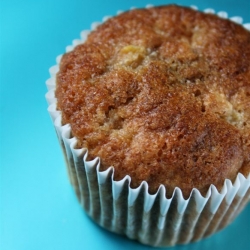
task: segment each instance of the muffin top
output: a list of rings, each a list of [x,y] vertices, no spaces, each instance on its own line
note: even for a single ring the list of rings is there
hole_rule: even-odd
[[[233,181],[239,172],[247,176],[250,172],[250,32],[234,22],[209,14],[202,13],[188,8],[171,5],[128,11],[110,19],[91,32],[84,44],[76,46],[74,50],[64,55],[60,63],[60,69],[57,75],[57,86],[56,90],[57,108],[62,111],[62,124],[70,123],[72,129],[72,133],[78,140],[78,148],[88,148],[88,158],[92,159],[98,156],[101,160],[101,171],[113,166],[115,170],[114,175],[115,180],[119,180],[127,175],[131,176],[131,187],[138,187],[143,180],[148,181],[150,193],[155,193],[162,183],[165,187],[169,198],[175,187],[181,188],[184,197],[188,197],[192,188],[196,188],[204,195],[212,183],[220,190],[226,178]]]

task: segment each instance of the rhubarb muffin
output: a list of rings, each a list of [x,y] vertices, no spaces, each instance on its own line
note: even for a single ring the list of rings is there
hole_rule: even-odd
[[[55,96],[56,100],[56,108],[61,114],[61,126],[70,125],[70,136],[75,138],[74,150],[86,150],[84,162],[92,162],[98,159],[98,173],[105,173],[112,168],[112,172],[106,193],[106,198],[111,205],[109,209],[114,210],[114,184],[130,177],[126,187],[122,192],[124,206],[129,207],[128,201],[131,190],[136,190],[145,184],[148,197],[160,195],[160,190],[164,189],[164,198],[173,199],[177,187],[184,199],[190,200],[195,189],[204,199],[210,200],[211,185],[223,193],[226,180],[234,183],[238,175],[248,180],[244,191],[246,195],[249,187],[250,159],[250,32],[242,25],[216,15],[202,12],[184,7],[170,5],[164,6],[130,10],[108,19],[89,34],[86,40],[62,56],[56,78]],[[87,174],[82,177],[81,171],[75,169],[74,157],[70,157],[66,155],[73,164],[72,171],[80,199],[91,199],[91,193],[99,192],[99,200],[102,192],[100,182],[96,191],[92,192]],[[125,227],[121,232],[128,235],[128,215],[125,222],[120,222]],[[141,192],[137,197],[143,196],[142,203],[149,199]],[[102,201],[98,201],[98,211],[102,212]],[[228,210],[229,204],[223,208],[223,217]],[[169,220],[165,219],[163,228],[169,226]],[[172,245],[170,237],[163,245]],[[249,198],[244,197],[240,202],[245,204]],[[175,243],[181,243],[181,232]],[[153,207],[160,213],[155,200]],[[203,217],[199,215],[196,221],[202,221]],[[217,218],[218,229],[222,220]],[[100,177],[96,177],[94,181],[98,182]],[[112,224],[108,229],[114,231]],[[193,234],[189,240],[196,239]],[[86,186],[82,187],[82,178]],[[84,194],[84,189],[91,190]],[[116,215],[111,215],[113,221]],[[99,219],[99,225],[104,218]],[[172,208],[177,206],[175,201]]]

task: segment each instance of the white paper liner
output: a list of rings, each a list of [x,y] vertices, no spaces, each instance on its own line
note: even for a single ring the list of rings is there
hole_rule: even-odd
[[[128,175],[119,181],[114,181],[114,168],[110,167],[105,171],[100,172],[100,159],[97,158],[91,161],[87,161],[87,149],[75,149],[77,139],[71,136],[71,128],[69,124],[61,126],[61,111],[56,110],[55,83],[56,72],[58,72],[61,55],[56,58],[57,65],[50,68],[50,72],[51,78],[46,81],[48,90],[46,98],[49,105],[48,109],[56,130],[57,135],[63,151],[71,184],[74,188],[79,201],[89,216],[101,226],[115,233],[124,234],[130,238],[140,241],[141,243],[153,246],[172,246],[178,244],[185,244],[193,241],[197,241],[212,234],[228,225],[240,212],[250,200],[250,174],[246,179],[240,172],[233,183],[229,179],[225,180],[223,187],[219,192],[212,184],[204,198],[197,189],[193,189],[189,198],[185,200],[180,189],[176,187],[171,198],[167,200],[165,187],[161,185],[156,194],[148,194],[148,185],[146,181],[142,182],[138,188],[134,189],[130,187],[130,183],[131,179]],[[73,41],[72,45],[66,47],[66,52],[73,50],[75,46],[85,41],[90,31],[86,30],[81,32],[81,39]],[[230,20],[243,25],[246,29],[250,30],[250,23],[246,24],[242,24],[243,20],[241,17],[231,17]],[[216,14],[223,18],[228,18],[228,13],[221,11]],[[101,22],[96,22],[90,26],[93,31]],[[206,13],[215,13],[213,9],[208,8],[203,11]],[[103,18],[103,22],[111,17],[108,16]],[[154,5],[147,5],[146,8],[150,8]],[[196,5],[191,8],[197,9]],[[118,11],[117,14],[123,13]]]

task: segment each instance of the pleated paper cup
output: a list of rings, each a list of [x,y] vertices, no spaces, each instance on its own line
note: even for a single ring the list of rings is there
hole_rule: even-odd
[[[126,235],[128,238],[137,240],[144,244],[154,246],[172,246],[178,244],[186,244],[190,242],[197,241],[212,234],[230,224],[246,205],[250,199],[250,173],[247,178],[239,173],[234,182],[226,179],[222,188],[219,192],[214,185],[211,185],[205,197],[200,194],[199,190],[193,189],[188,199],[184,199],[180,188],[176,187],[171,198],[166,198],[166,189],[162,184],[155,194],[149,194],[147,181],[143,181],[139,187],[134,189],[130,187],[131,178],[129,174],[119,181],[114,180],[114,169],[111,165],[106,171],[100,171],[101,158],[96,158],[91,161],[87,161],[88,150],[84,148],[80,149],[76,149],[77,139],[72,136],[70,124],[62,125],[61,120],[61,112],[56,109],[57,101],[55,96],[56,78],[57,71],[58,73],[61,56],[57,56],[57,65],[50,68],[51,78],[46,83],[48,90],[46,98],[49,105],[48,110],[52,119],[65,159],[70,181],[74,189],[80,203],[86,212],[94,221],[107,230],[120,234]],[[66,48],[66,52],[70,51],[77,45],[84,42],[87,36],[90,31],[81,31],[81,39],[72,41],[74,43]],[[242,17],[232,17],[231,20],[241,24],[250,31],[250,24],[242,24]],[[228,17],[227,13],[222,11],[216,14],[224,19]],[[207,9],[203,12],[210,13],[215,13],[214,9]],[[100,23],[92,23],[92,30],[96,28]],[[105,17],[103,21],[107,20],[110,17]]]

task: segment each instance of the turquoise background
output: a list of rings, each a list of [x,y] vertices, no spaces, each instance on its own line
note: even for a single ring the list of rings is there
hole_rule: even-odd
[[[123,250],[127,249],[144,250],[151,248],[105,231],[92,222],[82,210],[76,199],[68,180],[62,156],[50,118],[47,112],[47,106],[44,96],[46,92],[45,82],[49,77],[48,68],[54,64],[56,56],[64,52],[66,46],[70,44],[73,39],[78,38],[81,30],[90,28],[90,24],[94,21],[100,21],[104,15],[114,15],[117,10],[126,10],[133,6],[142,7],[149,3],[156,5],[171,3],[173,1],[131,1],[108,1],[94,0],[90,1],[46,0],[0,0],[0,85],[0,119],[1,123],[0,150],[0,250],[85,250],[92,249]],[[240,250],[249,249],[250,231],[250,205],[249,205],[230,226],[210,238],[194,244],[170,248],[179,250],[210,249]],[[213,8],[217,11],[223,10],[228,12],[230,16],[240,16],[244,18],[244,22],[250,23],[250,0],[243,0],[233,1],[219,0],[201,1],[193,0],[191,1],[176,1],[176,3],[186,5],[197,5],[202,10],[209,7]]]

